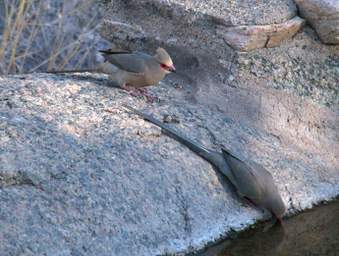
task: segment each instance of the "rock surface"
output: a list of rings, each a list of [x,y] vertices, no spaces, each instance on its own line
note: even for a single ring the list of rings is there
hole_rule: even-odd
[[[304,20],[298,17],[294,18],[281,24],[263,25],[243,26],[239,26],[229,27],[219,26],[217,33],[221,34],[227,43],[234,49],[241,51],[248,51],[260,48],[270,47],[274,47],[280,45],[283,40],[289,39],[295,35],[300,29],[304,25]]]
[[[283,22],[295,16],[296,14],[296,8],[293,0],[248,0],[240,1],[232,0],[228,1],[212,0],[170,0],[166,1],[156,0],[143,0],[137,2],[144,2],[141,4],[151,5],[149,4],[158,5],[164,5],[164,1],[169,8],[174,9],[182,8],[186,11],[191,11],[195,13],[199,13],[223,20],[230,25],[247,25],[254,24],[261,25],[279,23]]]
[[[193,22],[198,21],[198,18],[204,16],[214,17],[216,19],[220,19],[230,25],[261,25],[277,23],[281,23],[294,17],[297,11],[295,4],[293,0],[252,0],[236,1],[232,0],[228,1],[212,0],[157,0],[142,0],[138,1],[128,0],[115,0],[110,2],[113,8],[123,14],[127,13],[127,9],[134,8],[132,9],[142,8],[143,11],[149,11],[150,14],[157,15],[159,14],[165,18],[168,17],[176,17],[182,19],[187,19]],[[194,14],[197,18],[185,17],[184,14]],[[131,21],[135,18],[134,13],[130,13]]]
[[[161,133],[159,129],[126,112],[120,105],[126,103],[153,114],[169,123],[189,136],[215,149],[220,144],[264,165],[272,174],[291,214],[339,194],[338,132],[339,102],[338,90],[339,78],[339,46],[324,46],[308,26],[276,48],[265,48],[247,53],[235,52],[217,32],[218,28],[235,23],[220,18],[217,12],[241,1],[210,1],[212,10],[206,10],[207,1],[179,1],[141,0],[137,1],[114,1],[115,5],[102,29],[102,34],[118,46],[153,52],[160,44],[170,52],[179,72],[149,90],[160,98],[160,103],[147,104],[143,99],[133,98],[123,91],[105,86],[105,77],[90,75],[53,75],[39,74],[20,76],[0,77],[0,253],[6,255],[163,255],[194,251],[234,230],[241,230],[267,215],[242,203],[233,192],[228,182],[207,163],[187,149]],[[259,15],[255,25],[267,25],[262,18],[270,17],[270,22],[282,23],[295,16],[295,10],[285,12],[286,8],[280,8],[284,13],[279,17]],[[290,6],[290,1],[255,1],[265,3]],[[249,15],[241,15],[251,22],[256,14],[245,8]],[[247,8],[252,1],[242,2]],[[243,12],[240,7],[234,14]]]
[[[106,39],[123,48],[135,49],[152,52],[159,46],[166,48],[174,59],[179,75],[186,78],[185,82],[191,85],[196,92],[194,99],[200,102],[216,105],[227,111],[222,104],[226,99],[235,103],[249,100],[248,95],[260,105],[263,100],[256,97],[257,93],[251,89],[253,81],[266,88],[274,88],[292,91],[301,96],[310,98],[316,102],[329,106],[339,103],[339,90],[337,84],[339,84],[339,46],[324,46],[310,27],[306,26],[301,32],[294,35],[293,39],[283,40],[279,47],[258,49],[247,53],[240,53],[231,48],[224,40],[225,30],[230,29],[236,30],[237,27],[228,27],[219,19],[213,19],[209,16],[194,11],[186,12],[186,16],[174,15],[178,12],[184,11],[189,8],[184,5],[169,5],[173,8],[168,10],[168,1],[152,1],[152,5],[146,1],[114,1],[114,5],[109,8],[105,23],[102,27],[102,34]],[[234,87],[247,88],[252,92],[240,95],[236,98],[230,98],[228,93],[220,93],[232,91]],[[262,36],[258,33],[246,40],[251,47],[251,40],[255,39],[265,46],[267,41],[267,33]],[[267,43],[268,47],[281,39],[278,33]],[[267,25],[260,28],[280,27],[278,25]],[[282,30],[284,35],[289,37],[288,30]],[[283,24],[294,24],[290,20]],[[253,26],[255,32],[259,26]],[[299,21],[297,17],[291,20]]]
[[[164,43],[171,45],[185,45],[194,49],[199,48],[204,48],[213,45],[224,45],[222,36],[217,33],[218,27],[222,26],[226,28],[236,26],[247,26],[262,25],[273,25],[288,22],[286,25],[291,24],[288,21],[296,16],[296,6],[292,0],[274,1],[256,1],[252,0],[242,1],[222,1],[218,0],[208,1],[197,1],[175,0],[164,1],[160,0],[147,0],[135,1],[113,0],[107,16],[106,24],[103,29],[107,39],[120,45],[126,48],[126,43],[121,43],[114,39],[118,37],[122,40],[132,41],[151,41],[155,44]],[[279,37],[284,37],[289,38],[283,29],[278,25],[279,29],[274,33]],[[268,32],[271,33],[278,27],[273,26]],[[275,45],[282,40],[280,39],[275,41],[271,46]],[[265,29],[263,37],[267,37],[267,32]],[[294,29],[301,26],[293,25]]]
[[[307,19],[307,20],[317,32],[322,41],[327,44],[339,44],[339,0],[294,0],[298,5],[301,16]]]
[[[246,103],[258,110],[256,122],[244,122],[207,105],[193,103],[187,100],[184,88],[171,86],[175,82],[170,78],[150,90],[160,98],[160,103],[146,104],[144,100],[133,98],[123,91],[105,86],[103,81],[77,75],[35,75],[0,77],[0,205],[0,251],[5,255],[159,255],[192,251],[224,235],[230,230],[240,230],[265,216],[260,210],[244,205],[233,192],[225,178],[216,173],[212,167],[192,152],[161,133],[159,129],[126,112],[120,105],[126,103],[154,114],[160,119],[166,115],[176,116],[180,123],[171,124],[190,137],[200,141],[209,147],[215,147],[220,143],[245,156],[261,163],[272,173],[290,213],[310,207],[315,203],[339,195],[338,136],[337,132],[338,110],[320,106],[289,93],[272,89],[258,91],[268,101],[260,112],[252,101]],[[223,104],[237,115],[241,111],[249,111],[240,101],[237,106],[226,100]],[[237,88],[229,95],[235,97],[246,89]]]

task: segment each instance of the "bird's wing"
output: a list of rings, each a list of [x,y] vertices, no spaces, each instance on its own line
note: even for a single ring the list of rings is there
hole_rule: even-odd
[[[102,50],[104,51],[100,51],[103,55],[106,61],[107,61],[118,67],[118,68],[129,72],[136,73],[141,73],[145,72],[147,62],[153,57],[144,53],[136,52],[118,51],[106,50]]]
[[[241,157],[237,156],[228,150],[223,148],[222,147],[222,151],[225,158],[230,167],[230,169],[235,179],[237,189],[240,194],[249,198],[253,200],[254,202],[262,200],[264,190],[263,189],[263,185],[260,179],[260,175],[254,170],[255,166],[252,166],[251,161],[247,164]]]

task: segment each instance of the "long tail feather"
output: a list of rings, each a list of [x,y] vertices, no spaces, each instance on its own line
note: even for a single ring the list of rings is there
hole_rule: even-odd
[[[54,70],[56,71],[50,70],[45,73],[56,73],[54,74],[59,73],[79,73],[92,72],[90,73],[98,72],[98,70],[96,69],[76,69],[72,70]]]
[[[145,120],[150,122],[158,126],[163,129],[166,133],[179,142],[185,145],[193,151],[202,157],[206,160],[210,162],[213,157],[212,154],[214,153],[208,149],[196,142],[195,142],[176,131],[160,121],[156,119],[150,115],[143,113],[127,105],[123,104],[124,107],[128,109],[132,112],[138,115]]]
[[[108,49],[106,50],[99,50],[100,53],[103,53],[108,55],[119,54],[128,54],[132,52],[129,51],[120,50],[122,51],[117,50],[109,49]]]

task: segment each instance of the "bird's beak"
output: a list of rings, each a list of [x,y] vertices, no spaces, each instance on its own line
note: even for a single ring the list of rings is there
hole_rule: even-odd
[[[169,66],[169,71],[173,73],[176,73],[176,69],[173,64],[170,68]]]

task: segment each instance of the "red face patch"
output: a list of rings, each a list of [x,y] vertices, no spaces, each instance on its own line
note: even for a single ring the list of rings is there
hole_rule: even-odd
[[[162,63],[160,64],[161,68],[162,68],[166,70],[167,70],[171,69],[166,65]]]

